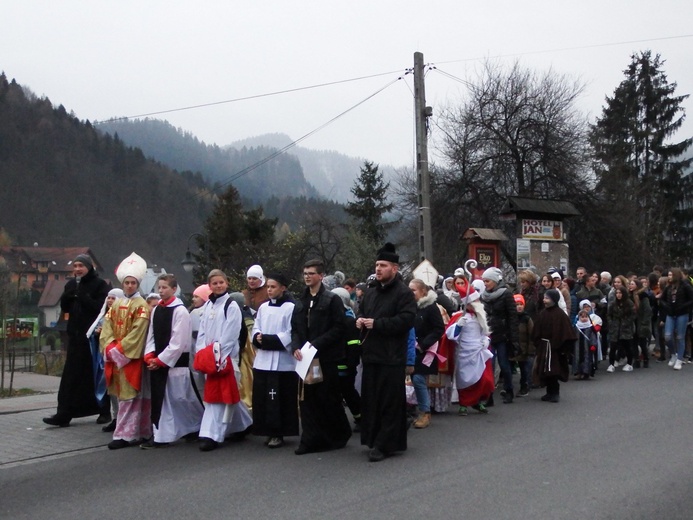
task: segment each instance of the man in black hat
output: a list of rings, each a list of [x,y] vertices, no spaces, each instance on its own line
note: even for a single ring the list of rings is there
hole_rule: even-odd
[[[60,303],[62,312],[67,316],[67,330],[68,340],[65,363],[58,393],[58,406],[56,414],[43,419],[44,423],[54,426],[68,427],[73,418],[100,414],[97,423],[102,424],[111,422],[110,409],[110,402],[107,395],[99,403],[96,398],[93,359],[87,335],[88,330],[99,314],[110,289],[108,282],[99,278],[94,268],[92,259],[87,254],[80,254],[72,261],[73,278],[67,281]]]
[[[407,447],[407,428],[405,382],[405,373],[407,357],[407,343],[410,331],[414,326],[417,309],[413,293],[403,281],[398,271],[400,261],[393,244],[387,243],[378,253],[375,268],[375,279],[365,293],[356,324],[361,333],[363,371],[362,380],[362,401],[361,444],[369,447],[369,460],[376,463],[396,451],[404,451]]]

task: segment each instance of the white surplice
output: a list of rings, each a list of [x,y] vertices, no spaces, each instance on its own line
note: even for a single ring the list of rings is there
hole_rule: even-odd
[[[187,353],[192,357],[193,353],[191,337],[191,322],[190,317],[181,300],[177,298],[167,307],[174,307],[172,318],[171,333],[169,343],[157,357],[160,361],[169,366],[166,387],[158,427],[153,424],[154,441],[164,443],[173,442],[188,434],[199,431],[204,409],[194,390],[189,367],[174,367],[182,354]],[[153,332],[154,317],[159,307],[157,305],[152,312],[145,350],[145,354],[156,352]]]
[[[230,301],[227,307],[228,293],[216,298],[210,297],[203,307],[195,350],[198,352],[217,340],[221,346],[221,358],[229,357],[233,363],[236,381],[240,382],[239,357],[239,345],[238,341],[241,328],[242,316],[241,311],[235,301]],[[232,405],[217,403],[204,403],[205,409],[200,430],[200,437],[208,438],[218,442],[223,442],[224,438],[232,433],[244,431],[252,425],[252,418],[243,401]]]

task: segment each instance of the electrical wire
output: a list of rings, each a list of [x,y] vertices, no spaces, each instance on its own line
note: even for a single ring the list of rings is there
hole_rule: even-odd
[[[542,50],[529,51],[484,57],[468,58],[437,62],[441,64],[458,63],[462,62],[479,61],[486,59],[492,59],[523,56],[527,55],[544,54],[550,53],[599,48],[640,43],[647,43],[657,41],[680,39],[693,37],[693,34],[670,36],[646,39],[634,40],[588,45]]]
[[[473,87],[474,85],[472,83],[468,81],[453,75],[438,68],[436,66],[432,66],[431,69],[446,77],[455,81],[459,82],[468,87]]]
[[[231,175],[228,180],[216,186],[212,191],[215,191],[230,184],[284,153],[312,135],[318,132],[374,97],[413,71],[407,69],[404,74],[389,82],[385,85],[357,103],[337,115],[323,124],[285,146],[253,164]]]
[[[114,122],[137,118],[153,116],[214,106],[278,95],[340,84],[389,75],[400,71],[397,70],[386,72],[346,79],[272,92],[213,102],[199,104],[176,108],[157,111],[93,122],[94,125],[110,122]],[[528,55],[579,50],[640,43],[688,38],[693,37],[693,34],[674,36],[606,43],[590,45],[543,50],[530,51],[484,57],[466,58],[437,62],[443,64],[467,62],[510,57],[516,57]],[[409,71],[414,69],[405,69]]]
[[[114,122],[202,108],[267,97],[368,79],[392,74],[400,71],[391,71],[370,75],[346,79],[255,95],[214,102],[200,104],[110,119],[102,122],[96,121],[92,124],[96,125],[106,122]],[[375,96],[405,76],[413,73],[413,68],[407,68],[405,73],[330,120],[279,150],[234,174],[225,182],[217,185],[212,191],[228,185],[284,153],[312,135],[318,132]],[[598,48],[621,45],[688,38],[693,37],[693,34],[682,35],[588,45],[545,50],[528,51],[519,53],[505,54],[481,58],[467,58],[437,62],[441,64],[447,64],[510,57]],[[470,82],[439,69],[436,64],[430,63],[426,65],[425,76],[431,71],[435,71],[448,78],[468,86],[473,86]]]
[[[104,121],[92,123],[96,125],[103,123],[109,123],[144,117],[159,115],[208,107],[261,98],[268,97],[329,86],[389,75],[399,72],[399,70],[370,75],[306,86],[267,93],[248,96],[226,100],[206,103],[140,114],[109,119]]]

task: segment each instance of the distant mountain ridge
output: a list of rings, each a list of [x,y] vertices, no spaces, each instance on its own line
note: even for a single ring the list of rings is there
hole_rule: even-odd
[[[4,74],[0,74],[0,176],[4,185],[0,193],[0,224],[14,245],[27,246],[37,242],[46,247],[71,247],[75,245],[89,245],[109,274],[121,259],[135,251],[152,264],[178,270],[186,248],[186,237],[200,230],[215,200],[202,177],[189,172],[177,172],[145,157],[140,149],[127,147],[121,139],[99,132],[91,123],[80,121],[62,106],[54,107],[48,98],[38,98],[13,80],[9,82]]]
[[[317,197],[321,194],[305,178],[301,163],[294,155],[281,154],[267,161],[276,151],[273,147],[260,144],[239,149],[233,148],[222,148],[216,145],[208,145],[193,135],[162,120],[145,118],[137,120],[102,121],[98,125],[99,130],[117,136],[128,145],[138,147],[149,157],[179,171],[201,172],[203,178],[212,185],[220,185],[222,188],[230,184],[234,185],[242,197],[255,203],[262,202],[273,196]]]
[[[316,188],[323,197],[342,203],[346,202],[352,197],[350,191],[365,159],[348,156],[338,152],[329,150],[314,150],[300,146],[294,146],[285,153],[297,157],[301,164],[306,180]],[[251,147],[264,146],[278,149],[282,149],[293,142],[289,135],[278,133],[273,133],[251,137],[231,143],[226,148],[242,149],[244,147]]]

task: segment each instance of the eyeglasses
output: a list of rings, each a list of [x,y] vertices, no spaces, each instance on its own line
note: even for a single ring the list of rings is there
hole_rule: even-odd
[[[305,277],[313,276],[319,274],[316,272],[304,272],[303,275]]]

